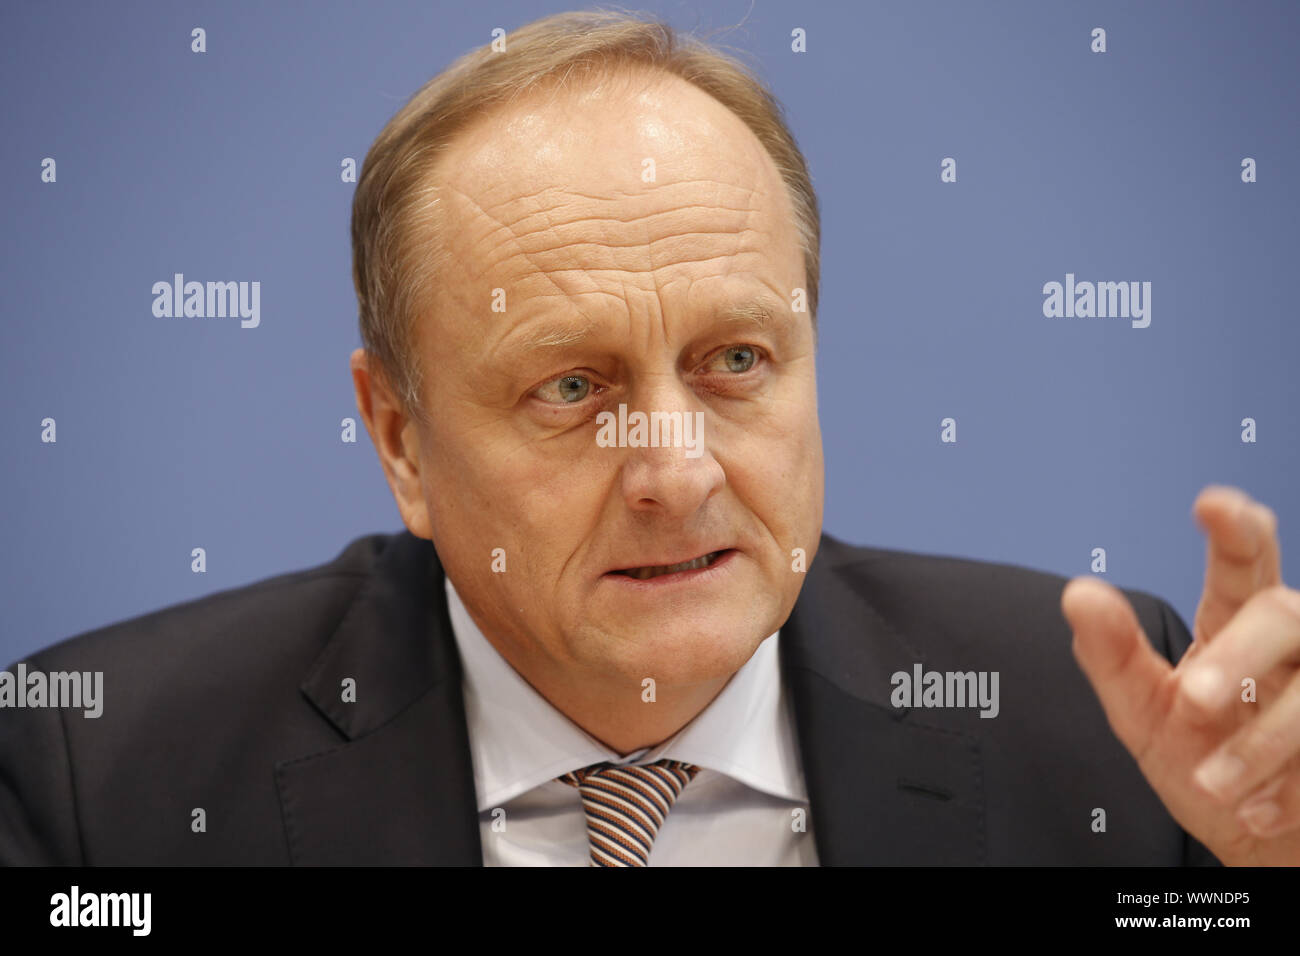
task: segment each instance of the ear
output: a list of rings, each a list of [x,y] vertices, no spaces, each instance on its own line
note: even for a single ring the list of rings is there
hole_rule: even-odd
[[[374,366],[366,350],[358,348],[350,356],[350,366],[358,409],[376,451],[405,526],[417,537],[431,540],[432,536],[421,478],[420,442],[421,436],[419,423],[408,416],[382,373]]]

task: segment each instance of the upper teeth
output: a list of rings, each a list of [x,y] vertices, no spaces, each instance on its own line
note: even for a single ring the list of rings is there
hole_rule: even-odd
[[[620,572],[639,579],[646,579],[664,574],[697,569],[708,566],[719,552],[714,552],[689,561],[667,566],[644,567],[624,570]]]

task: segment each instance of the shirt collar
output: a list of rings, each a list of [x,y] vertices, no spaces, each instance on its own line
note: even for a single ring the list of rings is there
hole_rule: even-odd
[[[674,736],[660,744],[622,757],[582,730],[529,685],[492,646],[470,616],[449,578],[445,578],[449,615],[462,664],[464,696],[479,812],[490,809],[569,771],[604,761],[615,764],[646,763],[661,759],[675,759],[721,772],[751,787],[784,799],[806,801],[806,793],[799,763],[791,711],[781,677],[778,652],[779,631],[769,636],[708,706]]]

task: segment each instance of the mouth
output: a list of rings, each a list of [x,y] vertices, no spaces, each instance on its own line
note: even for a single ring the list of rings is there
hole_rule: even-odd
[[[734,549],[729,548],[708,553],[686,561],[668,565],[645,566],[622,569],[609,572],[609,574],[625,576],[638,580],[647,580],[660,577],[702,570],[711,566],[733,553]]]

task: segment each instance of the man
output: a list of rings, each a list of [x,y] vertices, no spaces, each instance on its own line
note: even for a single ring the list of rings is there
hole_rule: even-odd
[[[354,206],[353,245],[364,344],[350,362],[359,406],[407,531],[354,540],[333,562],[103,628],[37,655],[33,670],[104,672],[103,717],[37,708],[6,712],[0,725],[0,862],[109,863],[773,864],[1300,863],[1299,596],[1282,586],[1274,516],[1233,489],[1209,488],[1195,506],[1210,539],[1206,586],[1192,635],[1168,604],[1152,596],[997,564],[849,546],[822,533],[823,461],[815,395],[818,210],[802,157],[764,90],[734,64],[703,47],[677,46],[666,28],[609,13],[541,20],[462,60],[416,95],[379,136],[367,159]]]

